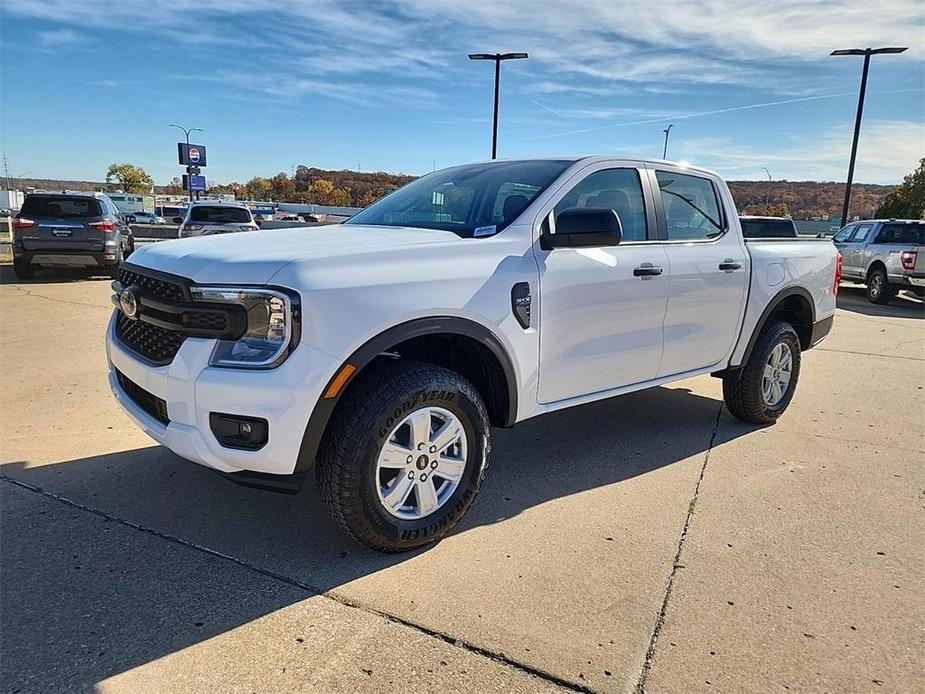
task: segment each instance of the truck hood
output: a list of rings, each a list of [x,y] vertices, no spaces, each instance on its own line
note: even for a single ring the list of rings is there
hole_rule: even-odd
[[[463,242],[459,236],[447,231],[402,227],[388,227],[357,225],[329,225],[205,236],[154,243],[139,247],[127,261],[131,264],[177,275],[202,283],[265,284],[290,262],[307,259],[317,261],[417,246]]]

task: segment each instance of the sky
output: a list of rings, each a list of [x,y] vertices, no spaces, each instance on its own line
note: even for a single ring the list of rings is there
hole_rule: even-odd
[[[905,54],[872,59],[855,182],[898,183],[925,154],[925,4],[917,0],[753,1],[493,0],[160,0],[3,0],[0,7],[0,146],[13,177],[102,180],[111,162],[130,162],[145,168],[160,185],[180,174],[173,123],[205,129],[192,139],[208,148],[207,178],[221,183],[292,171],[295,165],[415,174],[490,157],[494,63],[468,61],[467,53],[526,51],[530,59],[502,64],[499,157],[600,154],[661,158],[665,128],[672,123],[668,158],[713,169],[729,179],[763,179],[767,168],[775,180],[845,180],[863,58],[828,57],[832,49],[875,46],[910,46]]]

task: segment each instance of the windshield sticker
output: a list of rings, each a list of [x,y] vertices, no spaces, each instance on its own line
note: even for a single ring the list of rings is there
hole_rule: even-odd
[[[496,230],[496,225],[490,225],[488,226],[476,227],[473,233],[474,237],[479,237],[493,235]]]

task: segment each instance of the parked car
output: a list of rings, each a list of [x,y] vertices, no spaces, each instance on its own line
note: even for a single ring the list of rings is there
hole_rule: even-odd
[[[793,220],[789,218],[739,215],[740,222],[744,238],[798,238],[799,234]]]
[[[134,252],[134,239],[130,226],[111,200],[103,193],[66,192],[38,192],[27,195],[19,212],[13,220],[12,251],[15,276],[21,278],[32,278],[35,266],[68,267],[98,267],[113,277],[117,277],[122,261]]]
[[[730,191],[720,176],[701,169],[652,161],[591,157],[487,162],[432,172],[383,198],[340,225],[320,227],[305,235],[283,230],[147,246],[122,270],[106,340],[112,392],[129,416],[154,439],[187,459],[216,469],[245,484],[294,491],[314,468],[322,500],[338,524],[355,539],[378,551],[403,551],[438,540],[458,522],[474,500],[487,470],[492,426],[506,427],[545,413],[703,374],[721,377],[727,409],[741,420],[767,425],[782,415],[794,396],[803,354],[826,336],[833,322],[839,258],[831,242],[812,239],[744,240]]]
[[[180,238],[209,235],[233,233],[244,231],[254,231],[259,228],[249,208],[240,203],[211,200],[207,201],[195,201],[190,205],[185,218],[178,217],[173,220],[180,225],[178,233]]]
[[[159,225],[166,224],[166,219],[152,212],[138,211],[127,214],[126,217],[129,223],[146,224],[154,224]]]
[[[867,290],[867,297],[873,304],[888,304],[901,289],[910,289],[920,296],[925,295],[925,260],[923,248],[925,244],[925,220],[866,220],[849,224],[836,233],[832,240],[842,256],[844,279],[865,283]]]

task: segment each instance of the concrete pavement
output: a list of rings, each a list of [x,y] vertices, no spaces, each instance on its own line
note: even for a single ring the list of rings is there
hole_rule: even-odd
[[[253,691],[542,691],[764,691],[785,686],[798,691],[910,691],[923,676],[922,517],[925,355],[922,304],[904,298],[887,307],[872,307],[856,289],[844,289],[833,335],[805,357],[799,390],[782,422],[765,429],[743,425],[723,412],[718,381],[701,378],[547,416],[495,433],[492,468],[478,500],[460,530],[430,550],[395,557],[372,553],[342,537],[322,512],[313,484],[292,497],[241,488],[154,445],[118,411],[106,387],[102,335],[110,311],[108,281],[42,273],[31,283],[14,283],[6,266],[0,296],[4,438],[2,453],[2,680],[4,691]]]

